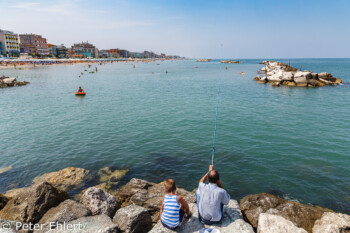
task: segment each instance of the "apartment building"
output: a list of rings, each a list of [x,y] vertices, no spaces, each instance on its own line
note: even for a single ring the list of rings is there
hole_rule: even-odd
[[[1,30],[0,28],[0,41],[2,49],[0,50],[1,54],[1,55],[8,56],[19,56],[20,54],[20,40],[19,35],[11,31]]]

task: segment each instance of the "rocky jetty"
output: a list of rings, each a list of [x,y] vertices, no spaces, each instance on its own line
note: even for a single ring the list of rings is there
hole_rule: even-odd
[[[25,81],[21,82],[16,80],[16,78],[11,78],[6,76],[2,76],[1,78],[0,76],[0,88],[3,88],[17,86],[21,86],[29,84],[29,82]]]
[[[228,64],[226,63],[231,64],[235,64],[240,63],[240,61],[230,60],[222,60],[221,63],[225,63]]]
[[[28,187],[8,191],[5,195],[0,195],[0,232],[37,233],[52,232],[50,233],[67,232],[76,233],[80,232],[119,233],[141,233],[145,232],[162,233],[181,232],[179,233],[198,232],[204,228],[214,228],[223,233],[333,233],[347,233],[350,229],[350,216],[319,207],[305,205],[265,193],[246,196],[239,203],[232,199],[224,209],[224,217],[221,223],[210,226],[206,226],[199,221],[195,194],[178,187],[178,192],[189,204],[193,217],[185,219],[183,224],[174,231],[167,230],[158,222],[160,218],[159,213],[164,193],[163,183],[154,183],[144,180],[133,178],[125,185],[119,189],[109,193],[95,186],[86,188],[79,202],[70,199],[67,193],[61,189],[70,190],[81,186],[81,181],[90,176],[91,172],[84,169],[70,167],[57,172],[47,174],[36,178],[34,184]],[[126,173],[122,170],[118,171],[109,168],[105,168],[100,170],[95,179],[99,182],[105,182]],[[64,178],[55,177],[59,174]]]
[[[210,62],[212,60],[210,59],[198,59],[197,62]]]
[[[306,87],[322,87],[326,85],[333,85],[333,86],[341,84],[342,80],[338,78],[333,77],[332,74],[324,72],[325,73],[314,73],[309,71],[303,70],[305,71],[300,71],[284,63],[277,62],[273,61],[265,61],[261,63],[266,65],[260,70],[266,75],[262,77],[257,76],[253,79],[263,84],[270,83],[272,86],[277,87],[281,85],[291,86]]]

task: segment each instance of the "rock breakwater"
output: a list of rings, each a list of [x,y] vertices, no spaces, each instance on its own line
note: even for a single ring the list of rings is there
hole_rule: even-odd
[[[210,62],[212,60],[210,59],[198,59],[197,62]]]
[[[235,64],[240,63],[240,61],[230,60],[222,60],[221,63],[231,64]]]
[[[4,195],[0,195],[0,232],[34,232],[28,226],[36,226],[34,233],[50,232],[54,233],[63,232],[89,232],[112,233],[123,232],[128,233],[159,232],[166,233],[174,232],[165,228],[158,221],[160,208],[164,194],[164,185],[134,178],[119,189],[109,193],[95,186],[87,188],[79,202],[71,199],[66,192],[60,189],[70,190],[81,187],[81,181],[90,176],[91,172],[84,169],[71,167],[57,172],[47,174],[37,178],[35,184],[15,191],[9,191]],[[188,202],[193,216],[176,229],[175,232],[198,232],[205,227],[211,227],[216,229],[223,233],[274,233],[278,232],[289,233],[320,233],[347,232],[350,228],[350,216],[319,207],[305,205],[265,193],[252,195],[243,198],[240,202],[231,199],[228,205],[224,207],[224,217],[221,223],[211,226],[207,226],[199,221],[195,194],[179,187],[176,191]],[[125,172],[104,168],[98,174],[100,182],[104,182],[109,179],[101,178],[101,172],[120,175]],[[63,227],[76,227],[80,227],[68,230]]]
[[[269,83],[275,87],[282,85],[290,86],[307,87],[322,87],[327,85],[331,85],[335,86],[341,84],[342,80],[338,78],[333,77],[333,75],[325,72],[321,73],[316,73],[304,70],[305,71],[301,71],[284,63],[273,61],[265,61],[261,63],[266,65],[260,70],[266,75],[262,77],[257,76],[253,79],[263,84]]]
[[[11,78],[6,76],[2,76],[1,78],[0,76],[0,88],[3,88],[17,86],[21,86],[29,84],[29,82],[25,81],[21,82],[16,80],[16,78]]]

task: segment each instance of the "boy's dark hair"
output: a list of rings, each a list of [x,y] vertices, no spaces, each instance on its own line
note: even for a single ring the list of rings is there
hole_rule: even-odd
[[[164,181],[164,185],[167,193],[168,192],[169,193],[177,191],[176,190],[176,185],[174,180],[172,179],[167,179]]]
[[[213,171],[210,171],[208,177],[209,183],[218,183],[216,182],[220,179],[219,176],[219,172],[215,170],[211,170]]]

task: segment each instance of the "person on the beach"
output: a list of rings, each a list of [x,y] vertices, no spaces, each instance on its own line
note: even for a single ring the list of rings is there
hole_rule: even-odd
[[[81,87],[80,85],[79,88],[78,93],[81,93],[85,91],[81,88]]]
[[[215,224],[220,222],[224,216],[223,210],[223,206],[228,204],[230,200],[230,196],[224,189],[220,180],[219,176],[219,172],[214,169],[213,165],[209,165],[209,171],[200,179],[198,188],[196,192],[196,196],[198,209],[199,220],[203,223],[209,225]],[[209,179],[209,184],[205,184],[206,179]]]
[[[180,196],[176,194],[176,188],[175,181],[172,179],[168,179],[164,181],[165,191],[165,193],[160,212],[161,220],[160,220],[163,226],[167,228],[172,230],[181,225],[182,222],[184,218],[190,218],[192,214],[189,209],[189,206],[187,202]]]

